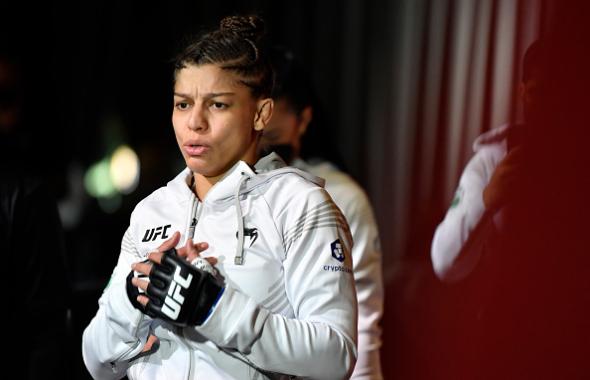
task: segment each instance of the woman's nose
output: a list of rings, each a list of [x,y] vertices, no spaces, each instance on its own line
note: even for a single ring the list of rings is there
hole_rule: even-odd
[[[199,107],[193,107],[190,115],[188,121],[188,128],[195,131],[200,130],[207,130],[207,121],[203,110]]]

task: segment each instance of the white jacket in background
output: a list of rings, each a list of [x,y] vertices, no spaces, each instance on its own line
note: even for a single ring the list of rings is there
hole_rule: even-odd
[[[326,180],[325,188],[346,218],[350,227],[354,243],[352,250],[353,268],[359,310],[358,321],[358,356],[356,365],[351,379],[356,380],[379,380],[383,378],[380,364],[381,330],[380,323],[383,312],[384,293],[382,275],[382,256],[378,228],[370,202],[364,190],[349,176],[330,163],[325,161],[314,162],[297,159],[291,164],[296,167]]]
[[[469,161],[462,174],[452,203],[443,220],[436,229],[431,248],[431,257],[434,271],[439,279],[450,282],[457,281],[468,275],[475,267],[480,259],[485,241],[501,212],[494,215],[487,213],[483,202],[483,191],[488,184],[497,166],[505,157],[507,153],[507,137],[511,128],[508,124],[493,129],[481,135],[474,141],[473,148],[475,154]],[[473,234],[475,227],[479,230],[477,234]],[[469,247],[465,246],[469,241]]]
[[[99,310],[83,333],[83,354],[86,367],[95,379],[118,379],[126,375],[131,379],[243,379],[288,378],[285,374],[314,379],[340,379],[349,377],[356,361],[357,307],[350,251],[352,243],[346,220],[323,188],[309,181],[310,176],[296,169],[286,168],[256,174],[245,162],[238,162],[209,192],[201,203],[187,185],[192,173],[187,169],[170,182],[140,202],[132,213],[130,225],[123,238],[120,256],[109,283],[99,301]],[[194,242],[208,242],[210,247],[201,255],[217,257],[216,267],[225,279],[226,289],[206,321],[200,326],[179,328],[145,315],[132,306],[126,294],[125,285],[132,263],[143,260],[175,231],[181,231],[181,247],[191,233],[194,220]],[[140,354],[150,333],[159,337],[159,346],[149,354]],[[242,257],[243,265],[236,264],[235,256]],[[272,154],[260,160],[273,160]]]

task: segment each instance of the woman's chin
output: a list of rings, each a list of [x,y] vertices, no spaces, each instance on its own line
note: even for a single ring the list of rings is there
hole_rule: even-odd
[[[211,170],[211,167],[205,167],[202,165],[195,165],[194,163],[190,162],[186,164],[194,174],[200,175],[204,177],[216,177],[222,174],[224,174],[217,171]]]
[[[209,163],[205,162],[204,160],[196,159],[192,157],[188,157],[185,161],[186,165],[190,168],[192,172],[200,174],[206,175],[205,173],[211,172]]]

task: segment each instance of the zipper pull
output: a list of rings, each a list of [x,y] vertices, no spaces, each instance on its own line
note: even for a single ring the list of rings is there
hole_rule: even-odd
[[[193,217],[192,222],[189,228],[189,237],[191,240],[194,236],[196,226],[197,222],[197,218],[195,217]]]

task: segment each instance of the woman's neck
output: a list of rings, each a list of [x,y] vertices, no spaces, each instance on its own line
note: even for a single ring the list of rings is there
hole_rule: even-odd
[[[197,173],[193,173],[193,182],[191,190],[192,190],[200,201],[204,201],[205,197],[209,191],[219,180],[222,176],[211,177],[207,177]]]
[[[221,173],[221,174],[214,176],[207,176],[197,173],[193,172],[193,181],[191,189],[202,202],[205,198],[205,197],[212,187],[218,182],[226,175],[227,171],[231,169],[231,167]],[[258,160],[258,156],[255,149],[244,156],[242,158],[240,161],[242,161],[249,165],[250,167],[254,167],[254,165]]]

